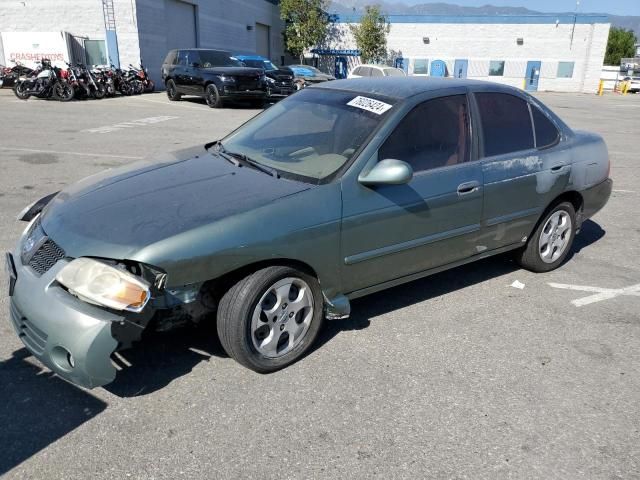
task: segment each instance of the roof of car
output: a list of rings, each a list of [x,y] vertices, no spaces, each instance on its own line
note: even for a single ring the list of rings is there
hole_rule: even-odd
[[[490,82],[475,80],[451,78],[421,77],[392,77],[377,77],[357,78],[325,82],[309,88],[315,88],[330,89],[363,93],[376,94],[399,99],[411,97],[422,93],[454,87],[489,86],[499,91],[512,92],[517,89],[508,86]]]

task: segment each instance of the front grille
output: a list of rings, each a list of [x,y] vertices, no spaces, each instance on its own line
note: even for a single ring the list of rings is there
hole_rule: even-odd
[[[253,77],[237,77],[236,89],[240,91],[251,90],[257,90],[260,88],[258,79]]]
[[[11,319],[14,324],[20,338],[30,351],[37,355],[42,355],[45,349],[48,336],[43,332],[32,324],[28,319],[23,316],[12,302],[10,309],[10,313]]]
[[[53,240],[47,239],[43,245],[37,251],[29,262],[29,266],[40,275],[44,274],[54,266],[57,262],[65,257],[65,253],[63,249],[56,244]]]

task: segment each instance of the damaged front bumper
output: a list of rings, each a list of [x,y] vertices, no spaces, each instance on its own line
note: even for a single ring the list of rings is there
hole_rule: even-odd
[[[12,279],[13,291],[10,300],[10,317],[17,334],[28,350],[42,363],[61,377],[75,384],[88,388],[92,388],[109,383],[115,379],[116,369],[111,361],[111,354],[117,349],[119,342],[112,336],[112,326],[124,322],[124,317],[81,301],[72,296],[56,283],[55,276],[69,261],[60,259],[51,269],[39,276],[27,266],[21,264],[19,253],[12,254],[9,268],[14,270]]]

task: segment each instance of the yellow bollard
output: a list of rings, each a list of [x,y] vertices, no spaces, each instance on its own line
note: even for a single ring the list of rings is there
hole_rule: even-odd
[[[623,84],[622,90],[622,94],[625,95],[626,95],[629,89],[630,83],[629,81],[625,81]]]
[[[600,80],[597,94],[599,95],[597,96],[601,96],[603,95],[604,85],[604,80]]]

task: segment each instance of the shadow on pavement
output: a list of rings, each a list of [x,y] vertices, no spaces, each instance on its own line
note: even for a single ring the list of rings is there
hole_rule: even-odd
[[[50,372],[32,364],[25,360],[32,355],[25,349],[14,351],[10,359],[0,362],[0,476],[99,414],[106,408],[107,404],[87,392],[60,379]]]
[[[189,373],[198,364],[203,361],[208,361],[211,356],[223,357],[227,356],[218,340],[214,325],[201,326],[177,329],[166,333],[150,333],[144,336],[142,341],[134,345],[133,348],[116,353],[113,357],[115,362],[121,369],[118,373],[114,382],[103,387],[115,395],[122,397],[134,397],[148,394],[163,388],[174,380]]]

